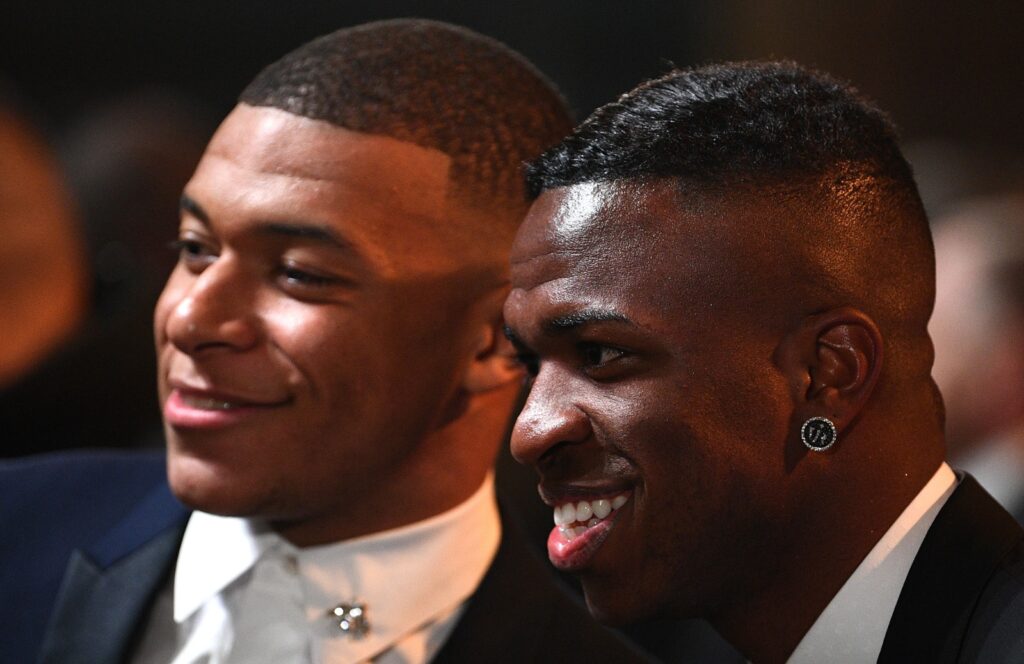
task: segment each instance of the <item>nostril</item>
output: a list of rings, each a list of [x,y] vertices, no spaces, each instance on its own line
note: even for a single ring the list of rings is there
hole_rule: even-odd
[[[545,471],[549,471],[557,462],[566,446],[572,443],[560,442],[546,450],[535,463],[538,470]]]

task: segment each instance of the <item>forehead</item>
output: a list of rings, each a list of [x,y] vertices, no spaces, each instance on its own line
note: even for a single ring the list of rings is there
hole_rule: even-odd
[[[203,157],[203,161],[226,160],[250,173],[284,177],[350,188],[371,198],[375,194],[383,195],[381,201],[414,211],[423,209],[432,210],[444,201],[447,193],[450,158],[442,152],[384,136],[356,132],[321,121],[298,116],[275,108],[255,107],[240,103],[224,121],[212,139]]]
[[[236,107],[216,132],[185,191],[216,221],[226,219],[257,219],[261,221],[298,221],[329,225],[351,242],[381,245],[381,260],[413,252],[422,256],[434,249],[445,251],[453,239],[445,236],[454,212],[448,190],[450,158],[442,152],[387,137],[360,133],[272,108],[254,107],[243,104]]]
[[[714,295],[736,278],[727,267],[736,263],[737,242],[724,220],[729,214],[716,206],[684,205],[672,181],[650,183],[622,181],[574,185],[545,192],[532,207],[517,236],[511,258],[513,288],[517,299],[531,293],[558,307],[598,306],[629,310],[631,318],[643,309],[655,314],[685,309],[689,320],[697,320],[715,306]]]

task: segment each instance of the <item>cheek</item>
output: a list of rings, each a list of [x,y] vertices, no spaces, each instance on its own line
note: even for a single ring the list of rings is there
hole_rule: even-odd
[[[277,356],[281,365],[285,367],[287,381],[296,389],[306,389],[322,398],[334,399],[338,390],[351,391],[353,377],[372,374],[372,355],[366,351],[365,340],[358,319],[346,308],[331,304],[316,306],[289,300],[273,302],[262,307],[264,328],[271,354]]]

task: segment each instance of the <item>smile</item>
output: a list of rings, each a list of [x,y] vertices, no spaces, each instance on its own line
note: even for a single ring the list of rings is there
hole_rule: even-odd
[[[587,500],[556,502],[554,513],[555,528],[550,533],[547,544],[549,559],[556,568],[568,572],[578,572],[587,567],[613,529],[617,516],[633,495],[629,492]]]
[[[229,426],[243,421],[263,411],[284,405],[287,401],[262,403],[249,401],[231,396],[175,388],[170,393],[164,406],[164,416],[168,424],[176,428],[213,429]]]
[[[553,512],[554,522],[563,536],[570,541],[581,535],[588,529],[597,525],[615,511],[621,508],[628,500],[628,494],[621,494],[610,499],[604,498],[588,501],[569,502],[555,506]]]

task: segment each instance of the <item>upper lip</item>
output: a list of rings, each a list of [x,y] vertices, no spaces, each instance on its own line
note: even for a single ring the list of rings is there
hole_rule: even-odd
[[[555,483],[541,481],[537,489],[543,502],[552,507],[572,501],[608,498],[631,492],[634,486],[631,482],[621,481],[604,480],[599,482]]]
[[[237,391],[209,385],[199,381],[192,381],[174,378],[169,378],[168,383],[169,387],[189,396],[216,400],[234,404],[250,406],[274,406],[286,403],[289,399],[285,397],[276,397],[248,394],[242,391]]]

